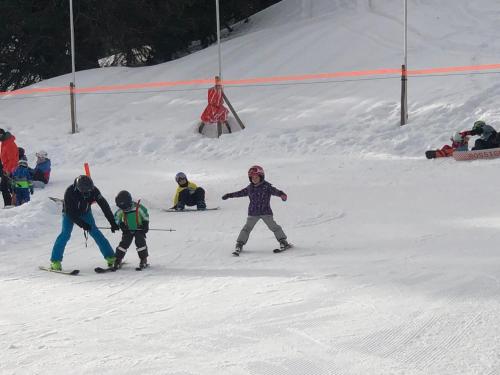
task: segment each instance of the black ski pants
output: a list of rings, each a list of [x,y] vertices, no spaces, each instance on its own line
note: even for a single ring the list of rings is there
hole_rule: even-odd
[[[137,248],[137,252],[140,259],[145,260],[148,256],[148,250],[146,242],[146,233],[143,231],[124,231],[122,234],[122,238],[116,250],[116,258],[121,261],[125,255],[135,237],[135,244]]]
[[[187,206],[193,206],[198,204],[198,202],[204,202],[205,200],[205,192],[203,188],[199,187],[197,188],[196,188],[192,194],[190,193],[189,189],[185,189],[180,192],[179,195],[179,203],[182,203]]]
[[[475,144],[472,150],[479,150],[495,148],[499,147],[499,144],[496,142],[495,137],[490,137],[488,140],[478,139],[475,142]]]
[[[4,206],[8,206],[12,204],[12,196],[11,194],[12,190],[10,184],[10,179],[9,177],[5,175],[1,175],[1,177],[0,188],[2,193],[4,204]]]

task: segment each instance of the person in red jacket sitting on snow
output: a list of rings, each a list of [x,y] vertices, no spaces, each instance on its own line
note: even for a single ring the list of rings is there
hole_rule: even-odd
[[[229,132],[231,132],[229,125],[227,120],[229,111],[224,105],[223,91],[220,77],[216,75],[215,80],[215,86],[208,90],[208,104],[201,116],[202,125],[200,125],[199,132],[201,133],[203,128],[205,124],[210,123],[215,123],[220,124],[224,123],[227,127]]]

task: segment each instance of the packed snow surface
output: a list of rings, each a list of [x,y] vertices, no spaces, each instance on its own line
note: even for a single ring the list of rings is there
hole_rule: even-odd
[[[85,94],[77,96],[78,135],[70,135],[69,96],[58,94],[7,96],[0,100],[0,127],[12,131],[33,165],[35,151],[45,149],[53,163],[51,182],[45,189],[37,189],[29,204],[0,212],[0,374],[216,374],[309,375],[336,374],[500,374],[500,248],[500,217],[498,191],[500,160],[460,162],[451,159],[425,160],[423,151],[445,145],[454,132],[470,128],[478,118],[500,129],[500,84],[495,73],[409,77],[409,125],[400,128],[400,79],[395,75],[268,85],[226,86],[226,92],[247,128],[219,138],[199,136],[195,127],[206,102],[207,85]],[[394,0],[284,0],[254,17],[222,42],[224,79],[232,79],[397,68],[403,63],[403,2]],[[88,161],[96,185],[114,208],[114,196],[126,188],[150,210],[151,228],[174,228],[176,232],[148,232],[151,269],[135,272],[138,259],[133,245],[129,250],[124,268],[116,273],[96,274],[92,269],[105,263],[91,238],[86,248],[82,231],[76,227],[66,249],[62,267],[82,271],[75,277],[40,271],[38,265],[48,265],[53,244],[61,225],[61,208],[47,197],[61,197],[76,176],[83,173],[83,163]],[[413,69],[498,63],[500,5],[497,0],[455,1],[408,0],[408,65]],[[247,198],[222,201],[219,197],[248,185],[247,169],[256,163],[264,167],[267,180],[288,194],[288,202],[273,197],[274,217],[296,247],[282,254],[271,253],[278,243],[262,222],[257,224],[240,258],[230,256],[237,236],[246,219]],[[110,68],[77,72],[78,87],[211,78],[217,73],[217,47],[213,46],[176,61],[147,68]],[[167,213],[176,185],[173,177],[179,170],[207,190],[207,205],[221,210],[196,213]],[[68,85],[70,74],[35,84],[38,88]],[[99,225],[108,225],[98,206],[92,209]],[[104,231],[114,248],[121,234]]]

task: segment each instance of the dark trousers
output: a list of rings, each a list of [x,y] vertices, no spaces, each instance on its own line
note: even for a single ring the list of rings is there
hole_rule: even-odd
[[[472,150],[479,150],[495,148],[499,147],[499,145],[496,141],[496,137],[494,136],[493,136],[488,139],[489,140],[477,139],[475,142],[475,144]]]
[[[14,190],[16,198],[16,206],[19,206],[30,201],[30,192],[29,188],[15,188]]]
[[[32,181],[40,181],[46,184],[48,183],[48,182],[44,174],[39,170],[38,170],[34,172]]]
[[[195,191],[191,194],[189,190],[190,189],[185,189],[180,192],[179,195],[179,203],[182,203],[187,206],[192,206],[196,205],[200,202],[204,202],[205,200],[205,192],[203,188],[199,187],[195,189]]]
[[[135,243],[137,250],[138,255],[141,260],[145,260],[148,256],[148,249],[146,243],[146,234],[142,231],[124,231],[122,234],[122,238],[116,250],[116,256],[117,260],[121,261],[124,257],[129,247],[134,239],[135,237]]]
[[[12,204],[12,199],[10,182],[10,178],[4,175],[2,175],[0,185],[0,187],[2,194],[4,202],[4,206],[8,206]]]

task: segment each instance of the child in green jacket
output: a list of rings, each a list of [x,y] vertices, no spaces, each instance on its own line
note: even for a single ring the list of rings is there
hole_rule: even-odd
[[[147,262],[148,250],[146,243],[146,234],[149,229],[149,217],[147,209],[139,202],[133,202],[131,194],[127,191],[120,191],[115,199],[116,204],[119,208],[115,214],[115,221],[122,231],[122,237],[121,241],[116,249],[116,260],[114,266],[115,269],[120,268],[125,255],[134,238],[140,260],[139,269],[145,268],[149,266]]]

